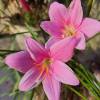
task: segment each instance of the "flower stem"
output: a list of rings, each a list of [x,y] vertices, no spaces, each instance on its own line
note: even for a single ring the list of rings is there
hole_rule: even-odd
[[[72,68],[76,73],[81,83],[91,94],[92,95],[94,96],[96,100],[99,100],[100,96],[100,84],[96,79],[89,71],[89,70],[80,64],[78,63],[74,60],[73,59],[70,63],[70,65]]]
[[[90,14],[90,13],[92,6],[93,0],[88,0],[88,4],[87,5],[88,7],[87,12],[87,16],[91,15]]]
[[[83,99],[81,100],[89,100],[79,92],[70,86],[65,86],[72,91],[80,97]]]
[[[14,37],[18,35],[22,35],[23,34],[28,33],[28,31],[26,32],[22,32],[10,34],[0,34],[0,39],[5,38],[9,38]]]

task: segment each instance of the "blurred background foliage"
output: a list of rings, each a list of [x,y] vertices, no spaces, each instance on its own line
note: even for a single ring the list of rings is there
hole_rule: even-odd
[[[20,5],[19,0],[0,0],[0,100],[47,100],[47,99],[41,85],[40,85],[36,88],[28,92],[20,92],[18,89],[18,84],[20,80],[22,75],[16,71],[8,68],[4,63],[4,57],[8,54],[24,49],[23,40],[25,35],[26,36],[31,36],[38,41],[44,44],[47,40],[48,38],[48,34],[44,33],[40,28],[39,26],[40,22],[44,20],[49,19],[48,14],[48,10],[49,6],[53,1],[57,1],[64,4],[64,5],[68,6],[71,1],[72,0],[26,0],[27,2],[30,6],[31,10],[28,12],[24,11],[21,4]],[[100,44],[100,34],[96,34],[98,35],[88,41],[87,42],[87,49],[84,51],[78,52],[80,51],[76,51],[76,55],[73,59],[77,60],[78,64],[77,62],[73,60],[69,62],[69,64],[75,72],[79,78],[81,83],[79,87],[74,87],[63,85],[62,86],[61,96],[61,100],[100,100]],[[87,16],[100,20],[100,0],[81,0],[84,13],[84,17],[88,17]]]

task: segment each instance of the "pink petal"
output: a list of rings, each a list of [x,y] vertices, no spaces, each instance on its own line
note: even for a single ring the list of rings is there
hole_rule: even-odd
[[[63,34],[61,32],[62,28],[60,25],[59,25],[53,22],[47,21],[43,21],[40,25],[43,30],[52,36],[59,37]]]
[[[29,52],[23,51],[15,53],[9,55],[5,58],[5,62],[9,67],[17,70],[24,73],[30,69],[30,68],[34,66],[34,61],[33,61],[28,53]]]
[[[80,31],[84,33],[85,34],[87,38],[89,38],[93,37],[96,33],[100,32],[100,22],[94,19],[89,18],[85,18],[83,21],[81,26],[80,27]]]
[[[51,56],[53,59],[57,59],[65,62],[69,61],[72,57],[74,52],[74,49],[78,42],[78,40],[77,39],[73,37],[74,38],[70,37],[67,37],[69,38],[65,38],[57,42],[53,45],[52,45],[50,49],[51,55]]]
[[[50,49],[50,48],[52,45],[62,39],[59,38],[51,37],[50,37],[48,41],[46,42],[45,47],[45,48]]]
[[[73,0],[70,5],[69,7],[70,17],[71,23],[77,26],[79,26],[80,25],[83,18],[83,12],[81,4],[81,0]]]
[[[26,47],[32,58],[36,61],[40,61],[46,56],[46,52],[44,48],[36,41],[31,38],[26,38],[26,42],[25,40],[26,44]]]
[[[59,61],[55,61],[52,65],[53,71],[53,75],[55,78],[56,79],[61,82],[65,84],[74,85],[79,85],[79,81],[77,77],[76,77],[74,73],[69,66]]]
[[[76,49],[83,50],[85,49],[86,45],[86,41],[85,37],[83,33],[79,32],[78,36],[76,36],[80,38],[80,40],[78,44],[77,43]]]
[[[31,9],[29,5],[26,1],[27,0],[19,0],[19,1],[21,4],[23,8],[26,12],[30,12],[31,10]]]
[[[65,23],[68,17],[68,11],[67,8],[62,4],[55,2],[50,5],[50,9],[49,9],[49,17],[50,17],[50,19],[52,22],[58,23],[58,24],[62,24],[62,25]],[[63,23],[63,24],[62,23]]]
[[[42,83],[43,83],[43,87],[46,94],[48,98],[48,100],[59,100],[60,98],[60,83],[54,79],[52,77],[50,74],[47,74],[45,78]]]
[[[34,88],[35,87],[39,84],[40,84],[41,80],[42,82],[43,76],[42,78],[40,77],[44,75],[42,75],[42,71],[40,71],[40,70],[35,67],[37,66],[35,66],[33,67],[27,72],[25,74],[20,82],[19,87],[20,90],[23,91],[29,91],[29,90]]]

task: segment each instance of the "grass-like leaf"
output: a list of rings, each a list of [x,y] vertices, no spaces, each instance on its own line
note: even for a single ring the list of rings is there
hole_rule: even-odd
[[[97,100],[100,100],[100,84],[96,79],[87,68],[86,68],[82,65],[73,60],[69,63],[72,68],[76,73],[79,79],[81,84],[90,92],[92,96],[95,96],[93,97]]]

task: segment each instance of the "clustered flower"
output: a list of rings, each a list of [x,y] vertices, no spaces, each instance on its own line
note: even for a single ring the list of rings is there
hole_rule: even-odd
[[[100,32],[100,22],[94,19],[88,18],[83,18],[83,12],[80,0],[73,0],[67,9],[64,5],[63,5],[57,2],[54,2],[50,5],[49,12],[50,21],[43,21],[40,26],[45,31],[52,36],[50,38],[46,43],[45,46],[42,45],[33,39],[29,37],[25,38],[25,43],[26,49],[22,51],[8,55],[5,59],[5,62],[9,67],[14,69],[24,74],[25,74],[19,84],[19,89],[22,91],[28,91],[32,89],[38,85],[42,82],[43,86],[43,88],[49,100],[60,100],[60,91],[61,83],[75,86],[79,85],[79,81],[75,74],[72,70],[66,63],[73,57],[75,48],[82,50],[84,51],[86,43],[85,45],[86,40],[92,37],[98,32]]]

